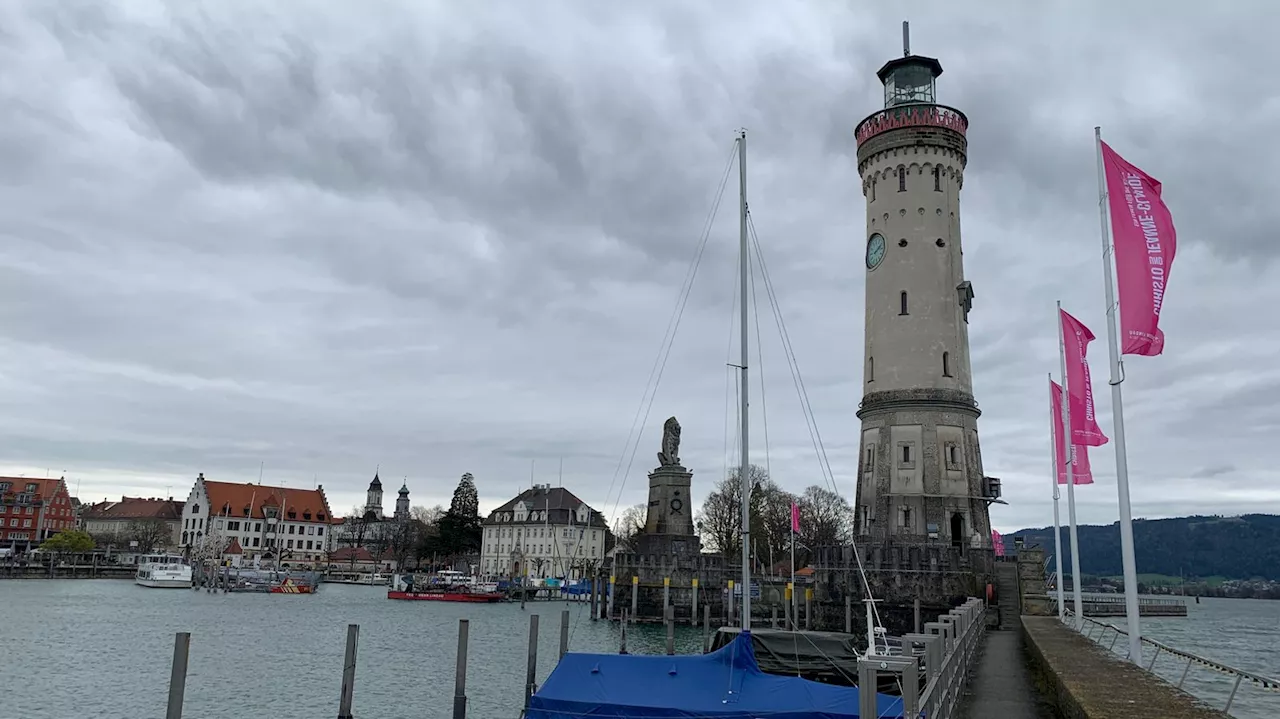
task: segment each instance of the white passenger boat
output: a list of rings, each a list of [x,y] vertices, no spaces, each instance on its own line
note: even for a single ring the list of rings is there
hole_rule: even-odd
[[[193,580],[192,569],[181,556],[168,554],[145,555],[140,561],[135,578],[135,583],[148,588],[191,588]]]
[[[375,572],[374,573],[364,572],[331,572],[326,575],[324,580],[326,583],[368,585],[390,585],[391,577],[387,575]]]

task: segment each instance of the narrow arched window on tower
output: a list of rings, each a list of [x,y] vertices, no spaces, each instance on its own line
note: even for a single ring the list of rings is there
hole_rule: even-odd
[[[876,200],[876,188],[877,182],[874,178],[870,185],[870,201],[873,202]]]
[[[900,294],[900,315],[908,315],[908,295],[906,291],[902,291]]]
[[[934,186],[934,190],[940,192],[941,190],[941,165],[935,165],[933,172]]]
[[[867,376],[866,381],[870,382],[874,381],[874,358],[869,356],[867,364]]]
[[[944,351],[942,354],[942,373],[944,377],[952,377],[949,361],[949,353]]]
[[[898,192],[902,192],[906,191],[906,174],[907,172],[905,166],[900,165],[897,169],[899,184]]]

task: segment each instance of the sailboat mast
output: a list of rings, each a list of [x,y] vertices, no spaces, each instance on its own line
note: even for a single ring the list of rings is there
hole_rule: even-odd
[[[742,605],[741,629],[749,632],[751,625],[751,611],[750,524],[750,501],[752,488],[749,473],[748,350],[749,331],[748,316],[749,251],[746,188],[746,130],[742,129],[738,138],[738,158],[740,182],[740,347],[741,351],[740,362],[741,389],[740,393],[741,451],[739,467],[741,487]]]

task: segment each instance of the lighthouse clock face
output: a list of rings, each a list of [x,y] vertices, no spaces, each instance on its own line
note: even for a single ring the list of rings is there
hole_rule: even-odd
[[[878,233],[873,233],[868,241],[866,253],[866,265],[869,271],[877,268],[883,259],[886,251],[886,245],[884,237]]]

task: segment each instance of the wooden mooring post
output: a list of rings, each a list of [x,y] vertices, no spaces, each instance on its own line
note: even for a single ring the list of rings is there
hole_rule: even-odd
[[[459,619],[459,628],[455,678],[455,690],[454,694],[452,719],[465,719],[467,702],[466,691],[466,675],[468,654],[469,632],[469,619]]]
[[[560,637],[559,658],[562,658],[568,652],[569,638],[570,611],[566,609],[561,611]]]
[[[353,719],[352,708],[358,643],[359,625],[349,623],[347,633],[343,669],[342,682],[340,692],[340,704],[338,714],[338,719]]]
[[[710,645],[711,608],[710,604],[704,605],[703,626],[703,650],[706,654],[710,649]]]
[[[535,614],[530,616],[528,657],[526,673],[525,702],[525,707],[527,710],[532,695],[536,690],[537,655],[539,632],[539,615]]]
[[[675,649],[674,629],[675,625],[674,607],[669,605],[664,612],[664,617],[666,628],[666,651],[667,655],[675,655]]]
[[[590,581],[590,613],[592,622],[598,620],[598,589],[599,585],[598,576],[593,575]]]
[[[175,637],[175,641],[167,707],[165,719],[181,719],[182,714],[189,654],[190,632],[178,632]]]

